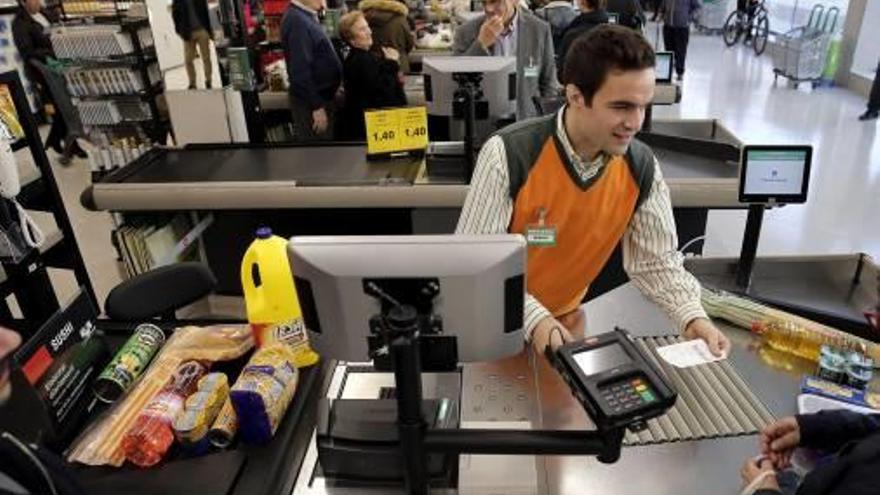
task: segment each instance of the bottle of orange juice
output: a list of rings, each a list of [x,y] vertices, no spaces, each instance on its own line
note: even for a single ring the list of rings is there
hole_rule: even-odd
[[[310,366],[318,361],[318,355],[309,347],[307,334],[293,280],[293,275],[287,255],[287,241],[280,237],[273,235],[269,227],[260,227],[256,233],[256,238],[249,247],[244,256],[241,267],[241,277],[248,319],[258,347],[275,342],[284,342],[295,349],[295,366],[300,367]]]

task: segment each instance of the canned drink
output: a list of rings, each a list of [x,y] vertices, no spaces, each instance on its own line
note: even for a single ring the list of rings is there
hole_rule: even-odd
[[[238,421],[237,416],[230,398],[227,398],[223,406],[208,433],[208,439],[213,446],[221,449],[229,447],[237,433],[238,427]]]
[[[96,380],[93,389],[97,399],[107,403],[112,403],[122,396],[143,372],[165,341],[164,332],[158,327],[152,324],[141,324],[135,330],[133,334],[115,356],[111,362],[103,371]]]
[[[846,369],[846,384],[857,389],[864,390],[871,379],[873,374],[873,360],[858,352],[852,352],[847,356]]]
[[[823,345],[820,350],[820,354],[817,372],[818,377],[835,383],[844,384],[846,379],[846,355],[837,349],[828,345]]]

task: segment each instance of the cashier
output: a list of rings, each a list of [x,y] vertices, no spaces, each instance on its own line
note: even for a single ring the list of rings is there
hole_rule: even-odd
[[[554,115],[518,122],[498,132],[486,142],[480,152],[469,191],[457,228],[458,233],[519,233],[527,239],[527,292],[524,315],[526,337],[539,352],[583,336],[585,327],[580,303],[618,244],[622,244],[624,268],[637,288],[665,311],[679,331],[688,339],[702,338],[715,355],[727,354],[730,341],[710,322],[700,302],[700,283],[684,269],[677,239],[669,192],[651,148],[634,139],[654,94],[654,50],[638,32],[606,24],[575,40],[564,62],[563,79],[566,104]]]
[[[517,108],[516,114],[519,119],[538,115],[532,97],[539,96],[551,97],[557,95],[555,60],[551,30],[549,25],[525,9],[518,7],[517,0],[483,0],[484,14],[467,21],[456,29],[453,50],[456,55],[516,57],[516,81]]]

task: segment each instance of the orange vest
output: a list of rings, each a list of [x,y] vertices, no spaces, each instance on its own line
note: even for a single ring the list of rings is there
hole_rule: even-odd
[[[576,309],[620,241],[634,212],[649,190],[653,175],[653,154],[640,142],[625,156],[614,156],[595,177],[582,184],[573,176],[572,167],[555,135],[555,121],[538,119],[530,124],[528,120],[517,124],[504,136],[511,175],[511,194],[514,200],[514,210],[508,232],[524,234],[529,226],[538,225],[543,210],[545,227],[556,227],[556,246],[529,246],[527,256],[527,290],[541,302],[554,316],[560,316]],[[530,145],[538,149],[532,152],[522,149]]]

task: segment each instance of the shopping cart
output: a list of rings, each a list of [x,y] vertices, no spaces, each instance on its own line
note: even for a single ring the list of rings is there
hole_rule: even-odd
[[[699,15],[695,25],[698,31],[702,33],[716,35],[722,33],[725,22],[730,11],[732,0],[703,0]]]
[[[802,82],[810,82],[814,88],[819,84],[825,65],[830,43],[836,29],[839,12],[837,6],[826,10],[822,4],[816,4],[812,10],[807,25],[795,28],[777,37],[777,43],[773,46],[772,55],[774,67],[774,85],[780,76],[787,78],[790,84],[796,85]]]

